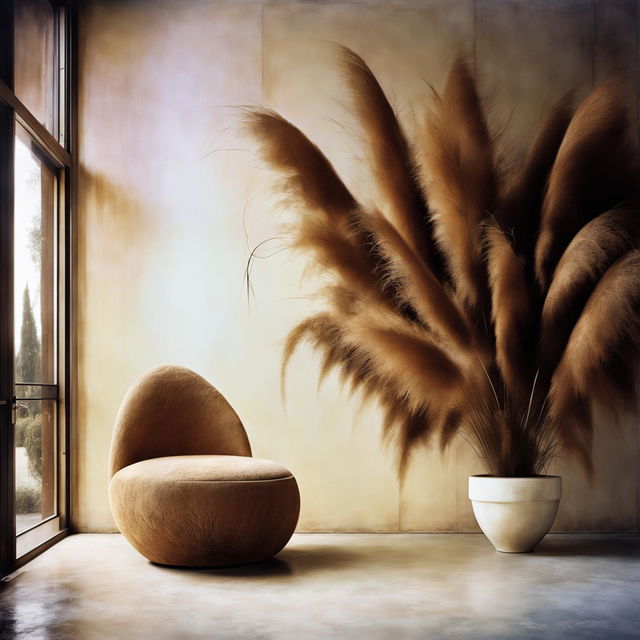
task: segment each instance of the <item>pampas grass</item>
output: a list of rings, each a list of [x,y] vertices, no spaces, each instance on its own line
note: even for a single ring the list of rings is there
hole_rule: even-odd
[[[415,449],[438,440],[443,451],[457,434],[469,441],[491,475],[526,476],[546,473],[550,460],[561,451],[576,456],[588,474],[592,474],[592,407],[598,403],[614,414],[636,406],[634,370],[640,343],[640,208],[638,189],[638,154],[622,83],[608,78],[576,106],[570,93],[547,112],[530,151],[520,166],[498,169],[497,154],[477,88],[473,67],[463,58],[454,63],[441,96],[434,92],[414,140],[409,141],[374,74],[356,53],[341,47],[342,68],[376,188],[371,207],[358,202],[318,147],[284,117],[263,108],[246,112],[246,127],[258,143],[263,161],[278,174],[277,191],[299,215],[289,230],[289,246],[304,252],[331,279],[316,294],[324,300],[325,310],[302,321],[290,331],[283,353],[282,376],[297,345],[306,340],[322,355],[321,378],[335,368],[350,391],[377,400],[383,412],[383,434],[397,449],[398,470],[401,478]]]

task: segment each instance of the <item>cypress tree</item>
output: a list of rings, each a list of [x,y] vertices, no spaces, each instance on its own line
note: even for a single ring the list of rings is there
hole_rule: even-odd
[[[41,357],[41,347],[32,306],[30,299],[28,284],[25,287],[23,295],[23,308],[21,332],[21,342],[19,351],[16,362],[16,380],[19,382],[26,382],[31,383],[40,381]]]
[[[20,347],[16,361],[16,381],[30,383],[39,382],[41,370],[41,346],[29,293],[28,285],[26,284],[23,295],[23,306]],[[16,427],[16,446],[24,446],[28,457],[30,473],[36,478],[40,480],[42,463],[41,444],[41,431],[42,425],[40,405],[40,401],[29,401],[28,397],[33,393],[29,393],[19,405],[19,412]]]

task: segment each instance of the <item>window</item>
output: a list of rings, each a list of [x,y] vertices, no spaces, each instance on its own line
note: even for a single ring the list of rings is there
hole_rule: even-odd
[[[14,92],[16,96],[48,131],[55,134],[54,122],[55,116],[54,104],[55,90],[55,22],[56,10],[47,0],[21,0],[15,3],[14,26]]]
[[[4,303],[0,310],[0,575],[7,573],[66,534],[69,513],[68,482],[69,406],[70,371],[69,362],[70,326],[70,218],[72,158],[69,147],[70,93],[67,81],[70,15],[66,3],[47,0],[17,0],[3,4],[0,10],[0,180],[3,186],[0,202],[0,294]]]

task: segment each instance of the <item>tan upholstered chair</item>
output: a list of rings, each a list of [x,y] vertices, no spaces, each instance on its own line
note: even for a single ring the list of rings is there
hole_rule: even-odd
[[[296,480],[287,469],[271,461],[251,457],[251,448],[241,421],[224,397],[197,373],[183,367],[163,366],[151,370],[136,381],[125,397],[118,413],[111,448],[109,496],[112,513],[120,530],[133,546],[151,561],[162,564],[189,566],[213,566],[253,562],[270,558],[281,550],[291,537],[299,515],[300,499]]]

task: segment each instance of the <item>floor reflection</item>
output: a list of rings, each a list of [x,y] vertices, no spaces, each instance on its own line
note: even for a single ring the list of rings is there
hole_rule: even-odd
[[[536,552],[528,554],[499,554],[482,535],[360,534],[297,534],[280,556],[262,563],[216,569],[179,569],[153,565],[134,551],[120,535],[80,535],[67,538],[0,585],[0,638],[91,640],[213,638],[233,639],[364,638],[454,639],[625,638],[640,637],[637,578],[640,573],[640,536],[556,535],[547,537]]]

